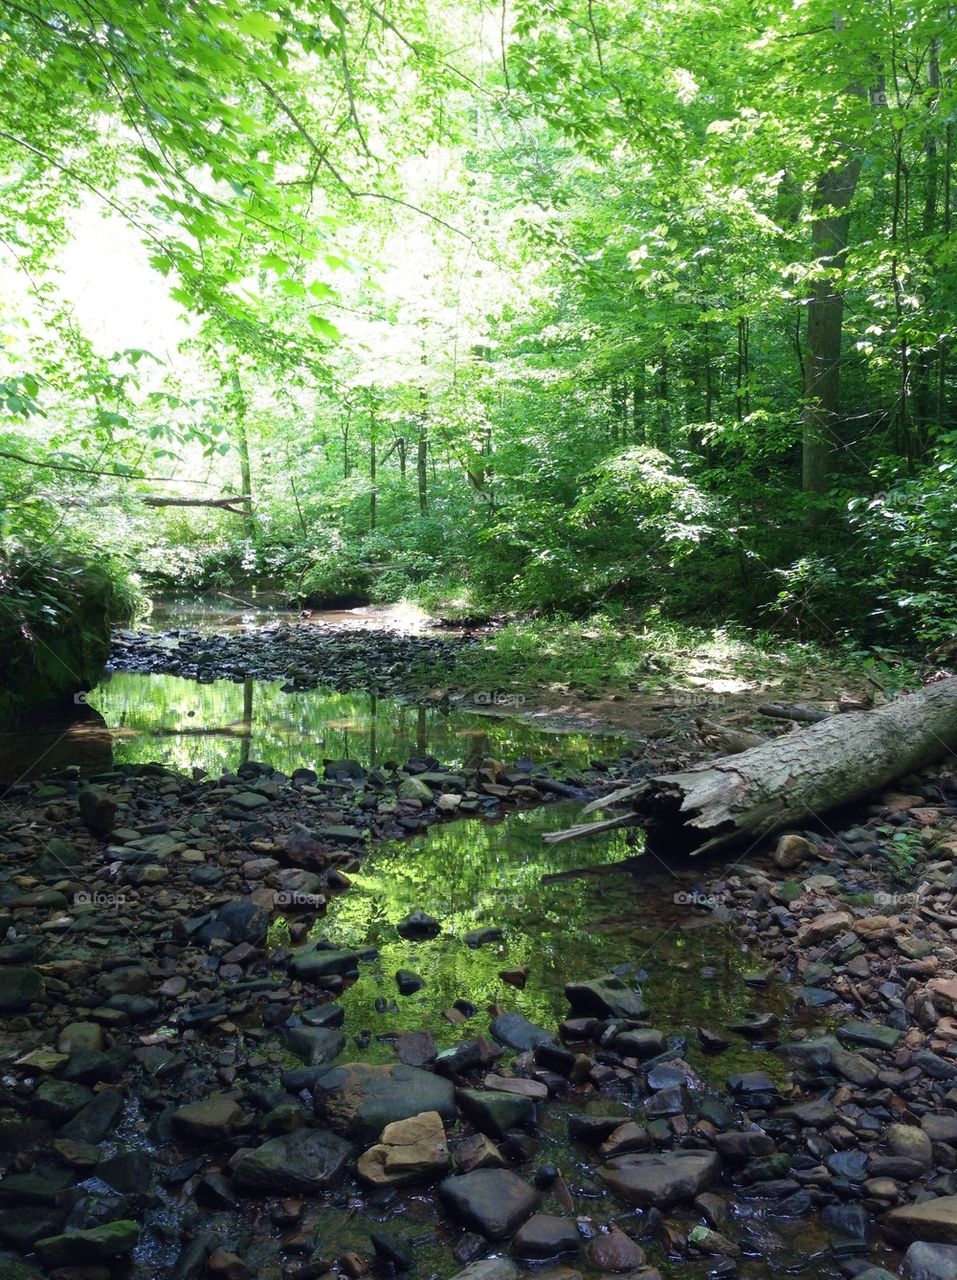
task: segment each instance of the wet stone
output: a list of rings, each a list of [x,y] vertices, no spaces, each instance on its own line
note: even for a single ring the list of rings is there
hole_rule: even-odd
[[[538,1201],[538,1193],[525,1181],[509,1170],[481,1169],[445,1180],[439,1187],[440,1196],[454,1216],[493,1240],[501,1240],[512,1235],[520,1225],[530,1217]]]
[[[534,1113],[534,1100],[519,1094],[497,1090],[478,1090],[463,1088],[456,1091],[455,1098],[463,1113],[477,1128],[494,1137],[502,1137],[510,1129],[525,1123]]]
[[[647,1010],[641,994],[625,984],[620,977],[610,975],[582,982],[572,982],[566,985],[565,993],[574,1014],[641,1019],[646,1015]]]
[[[223,1141],[227,1138],[242,1115],[242,1109],[236,1100],[224,1095],[212,1095],[207,1098],[186,1105],[173,1112],[171,1122],[174,1132],[187,1140],[199,1143]]]
[[[629,1154],[609,1161],[598,1169],[598,1175],[611,1191],[625,1203],[635,1207],[650,1207],[669,1208],[682,1202],[689,1201],[712,1185],[720,1172],[721,1164],[719,1156],[713,1151],[679,1150],[671,1153],[653,1154]]]
[[[505,1013],[493,1019],[489,1028],[492,1036],[502,1044],[518,1052],[527,1052],[554,1038],[551,1032],[534,1024],[518,1013]]]
[[[352,1146],[345,1138],[329,1131],[303,1128],[274,1138],[241,1156],[234,1168],[234,1180],[243,1191],[267,1194],[313,1194],[339,1182],[352,1152]]]
[[[429,1111],[437,1111],[446,1122],[457,1118],[452,1082],[429,1072],[402,1064],[385,1066],[357,1063],[331,1068],[321,1074],[315,1084],[315,1112],[336,1130],[375,1140],[387,1124]]]
[[[341,1053],[345,1046],[345,1037],[342,1032],[327,1027],[299,1026],[286,1029],[283,1037],[286,1047],[308,1066],[317,1066],[331,1061]]]
[[[517,1231],[512,1241],[512,1251],[517,1257],[530,1260],[546,1260],[577,1251],[582,1243],[575,1221],[550,1214],[534,1214]]]

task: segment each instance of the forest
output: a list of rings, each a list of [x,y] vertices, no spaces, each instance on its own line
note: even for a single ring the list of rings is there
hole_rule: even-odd
[[[938,0],[0,0],[0,1280],[956,1280],[957,1265],[957,6]]]
[[[0,250],[4,275],[0,450],[4,608],[9,624],[33,626],[69,603],[71,572],[85,561],[107,569],[121,607],[135,613],[155,592],[272,589],[297,606],[409,599],[451,617],[526,612],[735,622],[799,640],[898,648],[923,656],[955,632],[953,472],[957,459],[953,151],[955,88],[952,14],[948,5],[703,4],[417,4],[274,4],[4,5]]]

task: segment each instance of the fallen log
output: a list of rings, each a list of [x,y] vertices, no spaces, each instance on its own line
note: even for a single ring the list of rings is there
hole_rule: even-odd
[[[829,719],[832,713],[825,711],[800,705],[784,704],[765,704],[758,707],[759,714],[769,718],[780,719],[809,723],[816,723]]]
[[[831,716],[801,731],[785,735],[741,753],[699,763],[681,771],[654,776],[589,803],[584,813],[630,801],[632,813],[618,816],[640,825],[692,853],[714,852],[749,838],[755,840],[782,828],[816,818],[833,808],[859,799],[899,777],[928,764],[957,748],[957,677],[951,677],[873,710]],[[576,836],[609,826],[608,819],[596,824],[581,824],[572,829]],[[550,843],[567,837],[564,832],[549,835]]]

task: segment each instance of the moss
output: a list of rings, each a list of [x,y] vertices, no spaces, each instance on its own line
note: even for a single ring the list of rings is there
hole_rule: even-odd
[[[37,616],[25,619],[22,611],[0,617],[0,645],[5,659],[0,673],[0,723],[14,723],[35,711],[82,699],[81,695],[98,682],[110,650],[110,623],[113,600],[113,583],[107,571],[93,565],[76,568],[70,575],[70,591],[59,609],[46,609]]]

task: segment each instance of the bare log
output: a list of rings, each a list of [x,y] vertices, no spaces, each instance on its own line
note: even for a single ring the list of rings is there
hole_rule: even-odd
[[[882,786],[953,751],[957,744],[957,677],[951,677],[874,710],[830,716],[804,730],[780,737],[741,753],[703,762],[683,770],[649,778],[590,803],[585,812],[631,801],[633,819],[697,854],[725,848],[747,838],[757,839],[859,799]]]
[[[213,508],[225,510],[244,516],[249,514],[247,509],[233,505],[237,503],[248,504],[252,502],[251,495],[234,495],[215,499],[186,498],[162,496],[147,496],[142,499],[145,505],[155,508],[178,507],[194,507]]]

